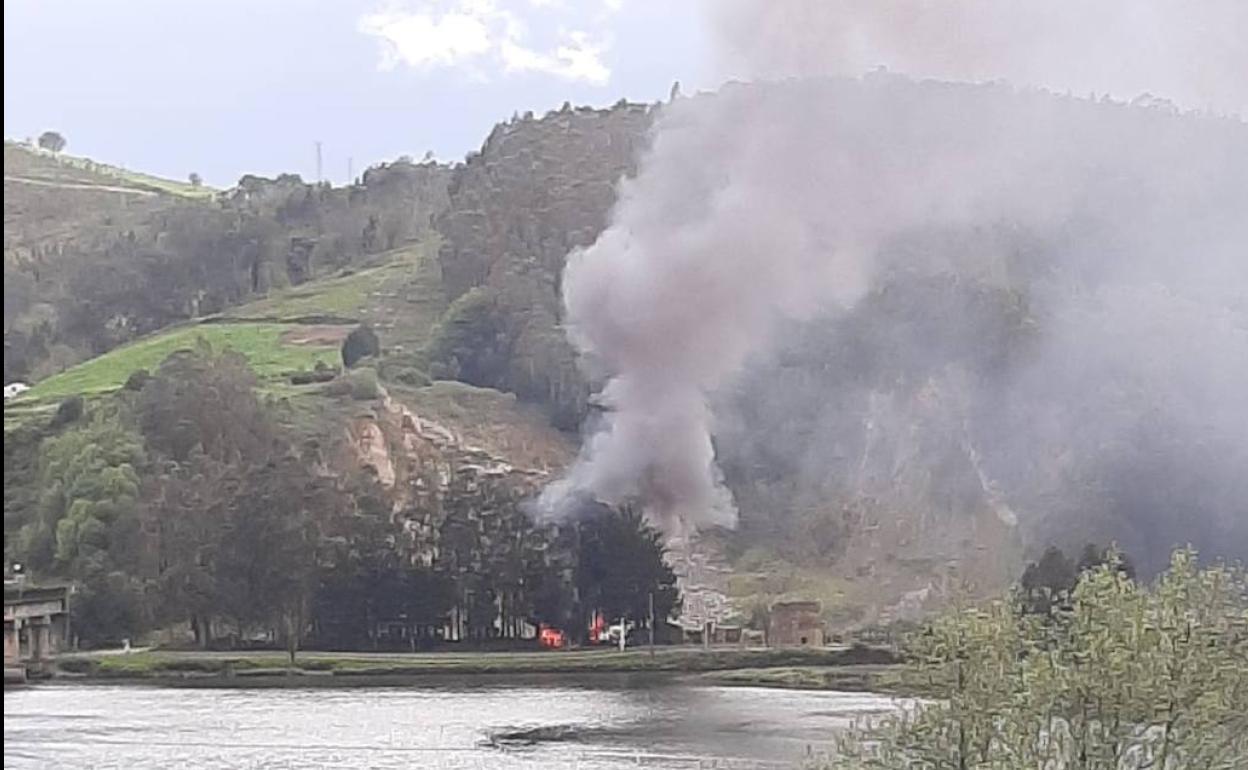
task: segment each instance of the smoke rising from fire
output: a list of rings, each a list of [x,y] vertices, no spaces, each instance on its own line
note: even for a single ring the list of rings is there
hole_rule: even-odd
[[[637,177],[623,182],[610,226],[592,247],[570,255],[563,284],[568,332],[601,387],[602,421],[567,477],[544,495],[548,509],[581,492],[610,502],[640,498],[657,519],[733,525],[737,513],[715,463],[716,415],[709,400],[770,349],[785,323],[847,314],[896,263],[894,244],[920,233],[970,233],[1002,227],[1038,243],[1039,262],[1020,272],[1007,244],[962,257],[945,274],[1021,293],[1039,317],[1038,339],[1008,375],[976,389],[974,414],[1012,430],[991,440],[986,465],[1001,479],[1021,479],[1075,445],[1098,462],[1115,463],[1115,516],[1166,515],[1130,487],[1148,463],[1124,449],[1147,427],[1163,432],[1164,468],[1200,497],[1198,517],[1211,528],[1243,534],[1245,505],[1234,469],[1248,453],[1248,373],[1248,126],[1234,118],[1178,116],[1165,107],[1111,104],[1031,90],[1027,86],[1110,90],[1127,98],[1136,87],[1189,106],[1232,112],[1248,106],[1246,47],[1230,37],[1246,6],[1233,0],[1198,3],[1001,3],[973,0],[943,3],[725,0],[714,5],[726,71],[769,82],[730,85],[715,94],[679,100],[664,108]],[[1013,78],[1015,86],[922,82],[883,73],[845,80],[876,63],[910,75],[958,79]],[[1208,453],[1198,469],[1174,461],[1194,446]],[[1043,493],[1063,495],[1061,472]]]

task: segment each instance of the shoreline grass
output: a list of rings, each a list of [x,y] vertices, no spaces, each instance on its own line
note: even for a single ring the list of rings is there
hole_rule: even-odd
[[[702,674],[708,672],[739,672],[739,677],[708,681],[731,684],[784,685],[785,675],[767,676],[761,672],[805,670],[838,671],[861,666],[878,668],[892,659],[888,651],[869,648],[829,649],[711,649],[677,647],[623,651],[591,650],[515,652],[352,653],[300,652],[292,666],[284,652],[273,651],[240,653],[148,651],[125,654],[68,654],[56,659],[56,670],[61,677],[100,680],[138,680],[145,681],[207,679],[227,682],[268,676],[353,678],[392,677],[583,674]]]

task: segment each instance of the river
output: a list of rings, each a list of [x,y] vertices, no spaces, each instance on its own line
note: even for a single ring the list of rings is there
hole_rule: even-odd
[[[725,687],[670,680],[639,680],[624,676],[515,681],[426,681],[386,687],[227,688],[55,683],[4,691],[4,768],[446,768],[614,770],[618,768],[771,768],[799,766],[808,751],[825,752],[836,731],[856,716],[894,708],[890,698],[868,694]]]

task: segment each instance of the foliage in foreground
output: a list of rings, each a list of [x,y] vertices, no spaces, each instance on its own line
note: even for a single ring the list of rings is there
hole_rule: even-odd
[[[876,725],[855,731],[840,742],[839,757],[824,766],[831,768],[866,768],[1094,770],[1204,770],[1242,768],[1248,760],[1248,587],[1243,570],[1219,566],[1201,569],[1192,550],[1178,550],[1169,567],[1151,587],[1138,584],[1125,573],[1116,559],[1084,573],[1070,596],[1056,603],[1048,616],[1029,615],[1020,601],[1001,602],[986,608],[958,610],[936,621],[913,641],[911,673],[933,685],[945,698]]]

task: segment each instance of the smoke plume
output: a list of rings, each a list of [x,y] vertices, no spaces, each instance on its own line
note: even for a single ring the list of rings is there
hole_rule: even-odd
[[[1034,86],[1108,90],[1127,98],[1145,90],[1183,105],[1229,113],[1248,106],[1246,47],[1231,37],[1246,8],[1237,1],[1131,3],[854,0],[725,0],[714,5],[726,71],[755,80],[665,106],[637,177],[623,182],[610,226],[592,246],[569,256],[563,284],[568,332],[601,390],[602,419],[567,478],[547,491],[544,502],[556,510],[569,495],[586,492],[610,502],[637,497],[659,520],[732,525],[738,516],[715,462],[716,417],[711,398],[764,358],[790,323],[844,317],[896,270],[921,269],[1023,295],[1040,327],[1034,342],[1005,375],[976,383],[968,410],[990,428],[976,431],[990,472],[1039,498],[1063,492],[1070,479],[1052,471],[1050,486],[1040,491],[1031,471],[1055,466],[1044,453],[1068,453],[1115,468],[1097,477],[1126,518],[1154,505],[1130,489],[1152,469],[1176,474],[1198,491],[1200,516],[1243,531],[1245,512],[1236,467],[1248,454],[1248,183],[1248,127],[1238,118],[1184,115],[1152,98],[1133,105],[1043,92]],[[974,249],[933,268],[935,249],[899,247],[931,233],[956,234]],[[942,360],[940,328],[958,323],[946,310],[930,314],[931,344],[890,351],[899,358]],[[920,81],[893,72],[965,81],[1009,77],[1014,85]],[[986,230],[1010,232],[1003,241],[968,237]],[[1199,470],[1177,460],[1200,449]],[[1018,256],[1020,242],[1036,244],[1025,261]],[[858,78],[876,64],[890,69]]]

